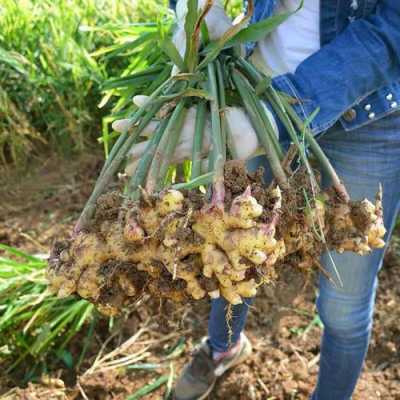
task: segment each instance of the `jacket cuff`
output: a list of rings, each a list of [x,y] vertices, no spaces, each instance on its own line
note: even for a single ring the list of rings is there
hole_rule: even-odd
[[[313,100],[307,97],[302,90],[300,85],[296,83],[294,74],[288,73],[286,74],[280,75],[272,79],[272,85],[274,89],[287,95],[292,98],[291,105],[298,116],[304,123],[312,114],[318,107]],[[319,119],[317,114],[309,125],[309,127],[314,135],[318,134],[324,131],[334,124],[335,121],[329,124],[325,124]]]

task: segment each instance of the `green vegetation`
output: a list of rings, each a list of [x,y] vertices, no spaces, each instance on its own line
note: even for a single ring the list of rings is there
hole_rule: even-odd
[[[101,98],[100,85],[111,76],[119,76],[135,55],[121,54],[107,63],[107,57],[94,57],[92,53],[119,40],[120,32],[124,32],[126,40],[132,39],[136,29],[131,22],[144,22],[163,14],[160,4],[166,6],[166,1],[154,0],[139,3],[128,0],[60,0],[56,2],[49,0],[3,0],[0,5],[0,164],[20,164],[27,160],[28,156],[39,155],[45,145],[66,155],[83,150],[101,133],[102,118],[109,112],[108,108],[99,109],[98,104]]]
[[[96,315],[93,305],[86,301],[71,297],[64,299],[59,299],[48,291],[45,273],[47,262],[39,258],[31,256],[13,248],[0,244],[0,249],[10,256],[0,256],[0,358],[5,361],[9,372],[19,369],[26,373],[25,380],[41,374],[53,365],[61,362],[68,368],[74,367],[78,368],[83,359],[96,322]],[[80,331],[85,326],[85,333],[82,338],[83,344],[81,353],[74,359],[67,346],[73,337]]]
[[[109,137],[108,123],[114,118],[108,118],[113,104],[107,100],[114,94],[107,90],[107,97],[99,104],[105,91],[113,85],[113,80],[129,75],[154,63],[157,57],[161,56],[158,39],[153,36],[162,27],[161,32],[167,32],[166,16],[170,22],[173,14],[168,8],[168,0],[131,1],[125,0],[3,0],[0,5],[0,165],[22,165],[33,156],[40,156],[44,149],[56,151],[67,156],[84,150],[100,136]],[[240,0],[228,0],[224,3],[233,17],[240,12],[242,5]],[[143,33],[154,34],[147,46],[134,41]],[[118,96],[127,98],[127,92],[119,92]],[[107,81],[107,86],[101,86]]]

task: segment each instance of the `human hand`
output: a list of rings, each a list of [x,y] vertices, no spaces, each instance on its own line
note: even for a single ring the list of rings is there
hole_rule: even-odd
[[[195,130],[196,108],[191,106],[187,111],[180,133],[180,137],[171,160],[172,164],[180,163],[187,159],[191,158]],[[143,131],[140,136],[147,138],[147,140],[133,145],[127,156],[127,164],[124,172],[129,176],[132,176],[135,172],[140,159],[149,143],[149,139],[154,133],[159,125],[159,121],[151,121]],[[205,128],[202,147],[202,155],[206,155],[210,147],[210,131],[211,131],[209,118],[205,123]]]
[[[240,107],[226,107],[225,111],[226,121],[232,137],[233,144],[236,149],[238,159],[246,160],[254,156],[259,146],[257,135],[245,110]],[[196,107],[191,107],[186,114],[182,129],[180,138],[171,162],[178,163],[191,158],[195,128],[196,111]],[[145,149],[148,144],[148,140],[134,145],[128,154],[126,173],[130,176],[134,174],[138,163]],[[211,146],[211,125],[209,115],[206,120],[205,127],[202,151],[203,156],[207,155]],[[142,133],[143,137],[150,138],[157,128],[158,122],[152,120]],[[265,105],[263,105],[267,116],[273,126],[276,136],[279,136],[278,129],[272,114]],[[134,99],[136,105],[143,106],[149,99],[145,96],[136,96]],[[125,120],[119,120],[114,122],[113,127],[116,131],[123,131]]]

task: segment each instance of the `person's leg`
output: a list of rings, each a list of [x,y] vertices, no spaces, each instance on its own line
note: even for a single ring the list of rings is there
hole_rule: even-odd
[[[314,400],[345,400],[350,399],[360,374],[368,346],[372,324],[372,319],[377,281],[377,274],[381,266],[384,250],[376,250],[368,256],[359,256],[351,252],[325,254],[323,258],[323,266],[336,283],[336,287],[322,274],[320,278],[320,294],[316,304],[324,327],[324,331],[321,346],[320,368],[317,386],[312,398]],[[373,199],[380,182],[383,186],[383,198],[385,226],[389,230],[386,238],[388,242],[400,204],[400,115],[387,118],[353,132],[345,132],[337,127],[323,136],[319,141],[321,145],[348,189],[352,199]],[[344,285],[340,286],[338,275]]]
[[[237,343],[244,328],[247,318],[249,307],[253,301],[252,297],[244,300],[243,304],[232,306],[232,313],[230,319],[227,318],[227,310],[229,306],[228,302],[224,298],[220,297],[220,298],[212,300],[208,326],[208,331],[209,343],[212,350],[220,353],[228,351],[230,347],[231,347]]]

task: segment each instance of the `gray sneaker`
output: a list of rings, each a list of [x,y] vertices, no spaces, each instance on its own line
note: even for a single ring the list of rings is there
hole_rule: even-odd
[[[208,343],[207,338],[203,338],[200,344],[193,352],[193,358],[190,363],[186,365],[176,383],[174,391],[174,400],[201,400],[206,399],[213,389],[218,378],[222,375],[229,369],[245,361],[250,355],[252,351],[252,347],[250,341],[243,333],[241,336],[239,349],[231,356],[224,357],[221,361],[215,362],[212,357],[212,353]]]

